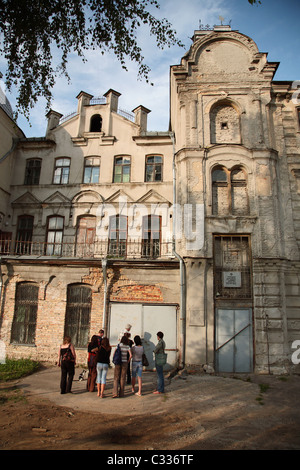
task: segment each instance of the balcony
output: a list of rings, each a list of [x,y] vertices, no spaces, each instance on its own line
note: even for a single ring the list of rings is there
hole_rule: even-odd
[[[20,241],[4,239],[0,239],[0,256],[16,258],[36,258],[85,259],[100,259],[104,258],[120,260],[147,259],[156,259],[161,260],[173,258],[172,245],[172,241],[162,242],[158,240],[123,240],[119,241],[115,240],[106,240],[96,241],[92,243],[76,243],[72,242],[52,243],[48,243],[36,241]]]

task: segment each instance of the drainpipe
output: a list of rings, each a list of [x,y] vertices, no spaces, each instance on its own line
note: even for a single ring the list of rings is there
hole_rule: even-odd
[[[185,266],[184,262],[182,258],[176,251],[175,235],[176,221],[176,200],[177,202],[176,193],[176,176],[175,153],[175,139],[174,132],[170,134],[172,140],[173,146],[173,209],[173,223],[172,246],[172,251],[174,256],[179,260],[180,266],[180,311],[181,315],[180,330],[180,336],[181,352],[180,363],[179,365],[182,369],[185,365],[185,358],[186,336],[186,289],[185,270]]]
[[[106,312],[107,294],[107,269],[106,271],[107,265],[107,259],[103,257],[102,262],[103,279],[104,283],[104,292],[103,307],[103,311],[102,328],[105,332],[106,324]],[[105,334],[107,335],[107,331]]]
[[[0,256],[0,307],[1,305],[2,293],[3,281],[1,265],[2,261],[2,259]]]

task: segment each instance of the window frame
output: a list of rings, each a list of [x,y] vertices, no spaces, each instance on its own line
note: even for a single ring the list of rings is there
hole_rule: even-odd
[[[33,158],[26,159],[25,175],[24,180],[24,185],[29,186],[39,185],[40,181],[40,177],[42,164],[42,159],[34,158]],[[31,169],[30,167],[30,163],[33,162],[33,165]],[[35,164],[39,161],[39,166]]]
[[[161,234],[162,226],[162,216],[153,214],[149,214],[144,216],[143,215],[142,224],[142,257],[151,258],[158,258],[161,253],[161,242],[162,232]],[[154,219],[159,221],[159,229],[153,228],[153,223]],[[153,234],[158,234],[158,237],[154,237]],[[149,236],[145,237],[145,235],[146,234]],[[148,223],[150,219],[150,224]]]
[[[55,164],[54,168],[52,184],[59,185],[69,184],[70,169],[71,163],[71,158],[69,157],[57,157],[55,160]],[[69,165],[58,165],[59,160],[60,161],[67,161]],[[64,173],[64,169],[68,170],[66,176]],[[63,180],[67,175],[67,180],[63,182]],[[60,169],[59,175],[55,173]],[[55,181],[55,180],[58,176],[59,180],[60,181]]]
[[[83,184],[91,184],[89,185],[95,184],[99,184],[100,178],[100,172],[101,158],[97,156],[90,156],[84,158],[83,180]],[[99,169],[98,174],[98,181],[92,181],[93,179],[93,169],[97,169],[98,168]],[[90,177],[89,176],[89,181],[86,181],[86,170],[88,169],[91,168]],[[94,162],[91,164],[85,164],[89,161],[87,160],[91,160]],[[98,164],[96,166],[94,163],[95,160],[98,160]]]
[[[79,283],[74,284],[69,284],[67,287],[67,293],[65,317],[64,332],[64,336],[70,336],[74,346],[80,349],[85,349],[87,346],[89,338],[90,327],[92,306],[92,289],[90,285]],[[73,294],[72,289],[75,289],[79,290],[79,294]],[[78,301],[73,301],[77,295]]]
[[[11,330],[10,344],[28,345],[33,346],[35,345],[36,330],[38,308],[39,288],[37,283],[25,281],[16,284],[15,297],[15,303],[13,320]],[[35,293],[30,299],[30,293]],[[17,318],[23,317],[21,321]],[[23,288],[23,292],[24,296],[21,296],[22,292]],[[30,331],[31,327],[33,331]]]
[[[116,183],[130,183],[131,181],[131,156],[129,155],[119,155],[114,157],[114,163],[113,182]],[[125,168],[129,168],[128,177],[128,181],[124,181],[124,175],[128,174],[124,172]],[[120,176],[119,175],[121,176],[121,181],[116,181],[116,176]],[[116,172],[117,167],[121,169],[120,173],[116,173]],[[121,160],[122,158],[122,163],[120,164],[117,163],[117,160]],[[129,163],[124,161],[124,159],[128,159]]]
[[[28,215],[20,215],[17,220],[17,224],[16,241],[15,250],[16,254],[31,254],[31,248],[33,232],[34,216]],[[26,228],[21,227],[21,223],[26,220],[27,222],[31,221],[32,227],[24,227]]]
[[[57,215],[52,215],[47,217],[47,227],[46,234],[45,251],[45,255],[48,256],[61,256],[62,252],[63,242],[64,228],[64,224],[65,218],[62,216],[55,214]],[[62,220],[62,228],[50,228],[50,224],[51,220],[56,218]],[[54,241],[49,241],[49,236],[50,232],[54,234]],[[61,233],[61,241],[56,242],[56,238],[58,233]],[[49,252],[49,249],[51,246],[53,247]]]
[[[109,228],[108,251],[108,256],[125,257],[127,253],[128,221],[128,217],[121,214],[110,216],[109,221]],[[112,232],[116,232],[116,237],[112,239]],[[113,221],[115,221],[115,226],[113,226]],[[122,223],[122,222],[125,222],[124,227]]]
[[[150,154],[145,156],[145,182],[154,182],[152,183],[158,182],[162,182],[163,180],[163,157],[162,155],[154,154]],[[160,174],[160,179],[158,180],[155,179],[156,174]],[[156,163],[155,158],[160,158],[161,160],[162,161]],[[154,159],[153,163],[147,161],[151,158],[154,158]],[[147,179],[148,175],[152,175],[152,179]],[[152,171],[149,174],[148,169],[152,167]],[[161,168],[159,172],[157,172],[157,167]]]

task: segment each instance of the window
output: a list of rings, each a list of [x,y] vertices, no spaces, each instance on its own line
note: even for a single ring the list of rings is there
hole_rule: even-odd
[[[75,347],[82,348],[86,348],[89,341],[90,317],[92,301],[92,292],[90,287],[85,285],[79,284],[81,285],[69,285],[67,291],[67,300],[64,336],[70,336]]]
[[[211,109],[210,116],[210,123],[211,143],[240,143],[241,139],[240,132],[240,119],[239,114],[234,107],[227,103],[219,103]]]
[[[97,114],[95,115],[93,115],[90,122],[90,132],[101,132],[102,128],[102,119],[101,115]]]
[[[249,209],[247,189],[247,183],[245,174],[242,169],[237,168],[232,170],[230,175],[231,177],[231,209],[233,215],[245,215],[249,213]]]
[[[214,291],[216,299],[249,299],[252,297],[251,282],[251,258],[250,241],[248,236],[237,236],[226,235],[222,236],[215,236],[214,241]]]
[[[127,216],[116,215],[118,216],[111,216],[109,223],[109,237],[108,254],[112,256],[123,257],[121,256],[126,256],[127,229]]]
[[[26,344],[35,345],[35,338],[38,302],[38,296],[39,288],[35,283],[24,282],[17,284],[15,298],[15,307],[11,335],[11,343]]]
[[[81,217],[78,222],[77,234],[76,243],[76,256],[83,257],[93,257],[94,253],[94,245],[96,230],[96,218],[92,216],[88,216],[86,217]]]
[[[39,183],[41,167],[41,160],[34,159],[26,160],[25,179],[24,184],[27,185],[38,185]]]
[[[52,216],[48,218],[47,238],[46,245],[46,255],[56,255],[60,256],[62,252],[63,226],[64,228],[64,218],[60,216]]]
[[[70,159],[68,158],[58,158],[60,159],[56,159],[55,166],[53,181],[53,184],[68,184],[69,180],[70,163]]]
[[[142,256],[147,257],[154,258],[160,256],[160,250],[161,228],[161,216],[150,215],[143,217],[142,242]]]
[[[84,159],[84,174],[83,183],[89,184],[98,183],[99,183],[100,167],[100,158],[98,157],[89,157]]]
[[[217,167],[212,172],[212,211],[214,215],[245,215],[249,214],[249,206],[246,174],[241,168],[237,167],[231,170],[230,171],[223,167]]]
[[[146,164],[145,181],[148,182],[162,181],[162,158],[161,156],[157,156],[153,155],[155,156],[147,156],[146,159]]]
[[[25,216],[19,216],[18,221],[17,229],[16,244],[16,248],[15,250],[17,254],[31,254],[31,246],[33,229],[33,225],[34,217],[30,216],[23,215]]]
[[[123,183],[130,182],[130,171],[131,161],[129,156],[123,156],[119,157],[115,157],[114,172],[114,182],[117,183]]]

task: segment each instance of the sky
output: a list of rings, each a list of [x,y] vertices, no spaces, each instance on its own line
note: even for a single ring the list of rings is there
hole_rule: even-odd
[[[155,16],[169,20],[185,48],[176,46],[162,50],[157,49],[154,38],[151,38],[144,29],[138,33],[146,64],[151,67],[150,80],[153,86],[138,78],[138,66],[127,61],[128,72],[123,70],[115,57],[111,54],[104,55],[96,51],[88,51],[85,64],[75,54],[69,55],[68,70],[71,80],[70,84],[63,76],[58,78],[53,89],[52,109],[64,115],[77,110],[77,95],[81,90],[99,98],[111,88],[121,93],[119,100],[119,108],[130,112],[141,104],[152,111],[148,116],[148,131],[167,131],[169,124],[169,73],[171,65],[179,64],[182,57],[192,44],[191,38],[195,30],[199,29],[199,23],[212,25],[220,24],[220,16],[224,18],[223,24],[230,24],[232,29],[251,37],[257,45],[260,52],[267,52],[269,62],[281,62],[273,80],[300,80],[300,30],[299,26],[300,0],[261,0],[261,5],[250,5],[247,0],[176,0],[159,0],[161,10],[155,10]],[[40,137],[45,135],[47,125],[45,101],[42,97],[31,111],[29,124],[25,117],[19,116],[17,123],[27,137]],[[16,101],[14,93],[6,94],[14,110]],[[0,57],[0,68],[4,62]],[[2,80],[0,85],[6,91]]]

